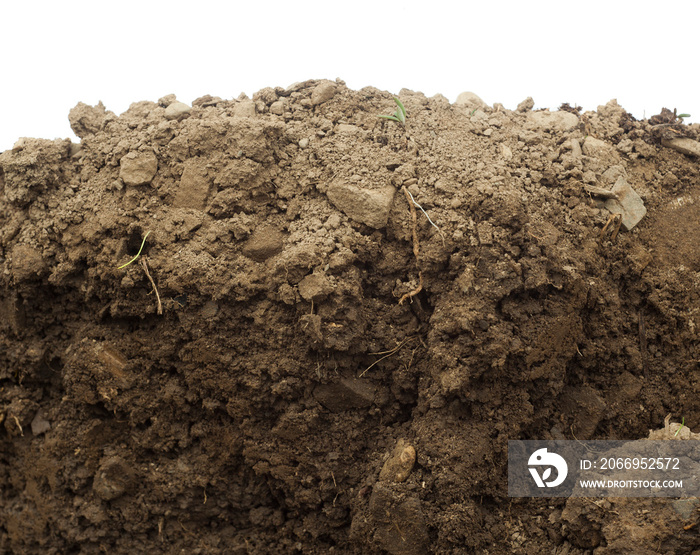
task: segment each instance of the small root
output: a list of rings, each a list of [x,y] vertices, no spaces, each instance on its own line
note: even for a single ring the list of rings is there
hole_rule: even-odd
[[[403,295],[400,299],[398,303],[400,306],[406,300],[411,298],[419,293],[423,288],[423,283],[422,272],[419,272],[419,285],[413,290]]]
[[[163,310],[161,300],[156,286],[154,281],[151,276],[148,269],[146,258],[144,255],[141,259],[141,263],[146,275],[150,282],[152,286],[156,296],[157,302],[157,314],[162,316]]]

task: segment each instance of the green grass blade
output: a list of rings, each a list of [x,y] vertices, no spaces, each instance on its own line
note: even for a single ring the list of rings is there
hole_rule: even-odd
[[[397,97],[393,97],[399,109],[397,110],[396,115],[397,119],[401,123],[405,125],[407,113],[403,104]]]
[[[118,269],[122,269],[128,266],[139,258],[145,244],[146,239],[150,233],[150,231],[149,231],[144,235],[143,240],[141,246],[137,254],[128,262],[117,268]]]

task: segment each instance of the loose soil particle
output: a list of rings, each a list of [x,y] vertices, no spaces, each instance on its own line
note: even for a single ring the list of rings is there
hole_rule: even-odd
[[[80,142],[23,139],[0,157],[0,551],[7,553],[538,553],[680,553],[698,548],[698,510],[660,500],[527,500],[507,498],[507,439],[632,439],[645,437],[671,412],[692,428],[699,427],[700,195],[698,159],[661,144],[679,138],[697,142],[700,129],[668,118],[637,121],[613,100],[592,113],[565,105],[561,111],[533,111],[531,99],[512,111],[487,106],[471,93],[456,103],[403,89],[398,95],[408,111],[406,127],[378,117],[396,108],[390,94],[370,87],[353,92],[341,81],[307,81],[230,100],[206,96],[185,107],[172,94],[155,102],[137,102],[118,117],[101,106],[77,105],[69,117]],[[600,235],[611,213],[585,187],[609,190],[621,176],[639,194],[648,212],[632,231]],[[140,263],[117,269],[135,255],[148,231],[143,253],[164,307],[159,316],[153,288]],[[415,226],[403,186],[440,230],[418,210]]]

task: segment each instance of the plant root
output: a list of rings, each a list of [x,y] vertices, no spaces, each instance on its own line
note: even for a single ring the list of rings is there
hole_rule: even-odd
[[[151,276],[148,269],[146,258],[144,255],[141,259],[141,263],[146,275],[150,282],[152,286],[156,296],[157,302],[157,314],[162,316],[163,310],[161,300],[156,286],[154,281]]]

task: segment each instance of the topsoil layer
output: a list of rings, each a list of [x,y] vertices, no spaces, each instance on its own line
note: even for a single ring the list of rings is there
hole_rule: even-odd
[[[0,156],[0,546],[3,553],[382,553],[416,555],[427,553],[686,553],[700,545],[697,506],[661,499],[512,499],[507,496],[507,439],[638,439],[661,427],[667,413],[691,428],[700,426],[699,366],[700,356],[700,175],[697,158],[666,146],[684,136],[696,145],[700,127],[686,125],[669,112],[638,122],[613,100],[593,113],[565,105],[558,111],[532,111],[531,100],[510,111],[464,94],[456,104],[403,89],[399,96],[409,114],[405,125],[383,118],[397,109],[390,94],[376,89],[350,90],[340,81],[310,81],[229,100],[202,96],[190,108],[170,97],[133,104],[122,116],[80,103],[69,115],[80,141],[24,139]],[[605,206],[605,192],[622,178],[639,194],[648,212],[632,230],[626,230]]]

